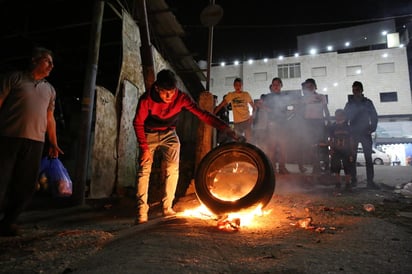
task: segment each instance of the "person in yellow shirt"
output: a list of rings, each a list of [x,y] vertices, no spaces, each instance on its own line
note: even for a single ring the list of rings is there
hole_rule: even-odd
[[[233,85],[235,90],[227,93],[221,103],[214,109],[214,114],[217,114],[221,109],[231,103],[233,114],[234,126],[234,130],[239,134],[244,136],[249,143],[252,139],[252,115],[250,111],[250,107],[254,112],[255,108],[253,100],[248,92],[242,90],[243,86],[243,82],[241,78],[235,78]]]

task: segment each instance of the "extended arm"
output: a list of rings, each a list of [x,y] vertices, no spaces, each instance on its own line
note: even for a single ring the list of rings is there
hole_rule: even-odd
[[[62,150],[58,147],[56,129],[56,124],[53,111],[48,109],[47,114],[47,134],[50,144],[49,152],[49,156],[52,158],[57,158],[59,155],[59,153],[64,154]]]

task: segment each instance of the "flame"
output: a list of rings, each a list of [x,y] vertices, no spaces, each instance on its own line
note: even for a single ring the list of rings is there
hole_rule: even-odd
[[[248,227],[257,226],[257,222],[255,222],[255,217],[261,217],[270,214],[271,210],[262,210],[263,205],[260,204],[254,208],[247,209],[237,212],[232,212],[220,217],[211,212],[205,205],[201,205],[197,208],[185,210],[179,214],[182,216],[203,219],[218,220],[218,229],[232,230],[236,230],[240,227]]]
[[[192,209],[187,209],[180,213],[178,214],[182,216],[195,218],[202,219],[215,219],[216,217],[206,206],[202,205],[201,205],[196,208]]]

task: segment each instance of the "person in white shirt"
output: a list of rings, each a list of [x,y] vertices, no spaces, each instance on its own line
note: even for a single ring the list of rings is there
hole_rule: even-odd
[[[327,142],[326,137],[326,127],[330,122],[330,114],[327,105],[327,99],[325,95],[316,92],[317,87],[315,79],[309,78],[303,83],[303,113],[305,132],[307,133],[306,137],[308,149],[310,149],[312,166],[312,173],[316,174],[321,172],[319,147],[325,145],[325,147]]]

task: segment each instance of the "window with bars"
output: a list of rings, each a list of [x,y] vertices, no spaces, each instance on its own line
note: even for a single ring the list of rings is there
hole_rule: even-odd
[[[301,72],[300,63],[292,63],[290,64],[282,64],[278,65],[278,77],[279,77],[283,79],[294,78],[300,78],[301,76]]]

